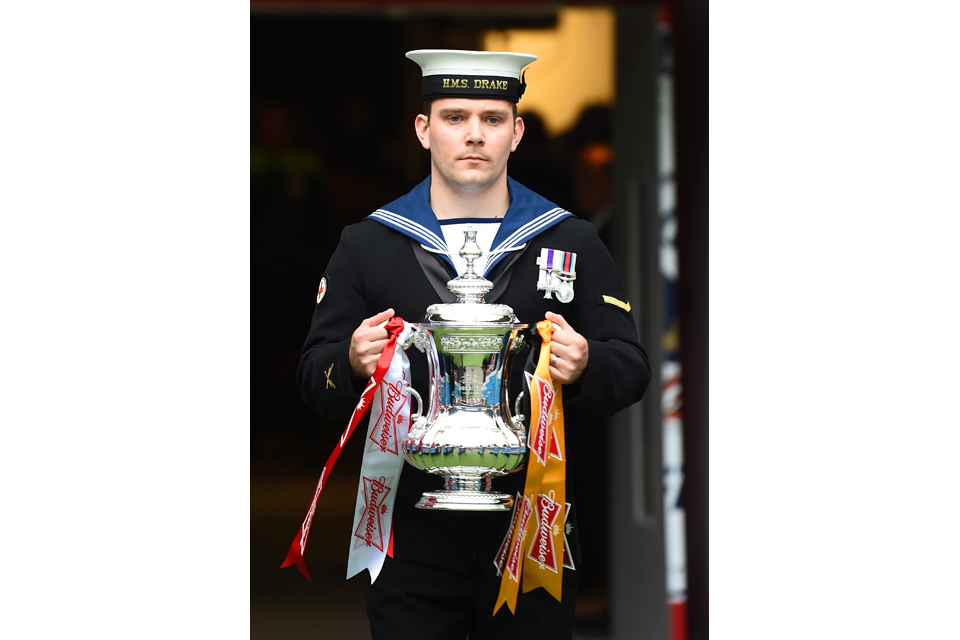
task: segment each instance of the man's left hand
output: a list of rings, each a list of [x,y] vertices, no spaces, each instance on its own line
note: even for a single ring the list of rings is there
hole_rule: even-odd
[[[553,333],[551,345],[550,372],[552,379],[562,384],[571,384],[580,378],[588,363],[589,353],[587,340],[573,329],[561,315],[551,312],[547,312],[544,317],[558,326]]]

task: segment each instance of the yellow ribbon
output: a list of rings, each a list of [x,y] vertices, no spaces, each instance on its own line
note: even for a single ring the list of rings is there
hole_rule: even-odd
[[[535,374],[530,380],[531,410],[530,431],[528,441],[528,468],[522,501],[518,501],[514,510],[512,528],[513,532],[505,565],[503,569],[500,590],[494,609],[494,615],[505,602],[514,614],[521,574],[525,593],[542,586],[556,599],[561,601],[565,512],[565,448],[563,426],[562,385],[555,385],[550,375],[550,347],[554,328],[550,321],[544,320],[537,324],[537,329],[543,341]]]

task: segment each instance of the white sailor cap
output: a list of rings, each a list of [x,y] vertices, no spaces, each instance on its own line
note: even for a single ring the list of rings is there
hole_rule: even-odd
[[[536,60],[538,56],[522,53],[431,49],[406,52],[406,56],[421,66],[423,76],[422,95],[424,100],[445,97],[492,98],[507,100],[516,103],[523,94],[526,86],[523,77],[523,68]]]

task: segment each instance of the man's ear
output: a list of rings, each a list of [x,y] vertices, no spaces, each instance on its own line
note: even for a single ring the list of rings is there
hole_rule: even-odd
[[[427,116],[423,114],[419,114],[416,118],[415,123],[415,128],[417,136],[423,148],[428,150],[430,149],[429,138],[429,120]]]
[[[513,139],[511,148],[511,152],[516,150],[519,144],[524,132],[524,123],[521,117],[517,116],[515,120],[515,124],[513,134]]]

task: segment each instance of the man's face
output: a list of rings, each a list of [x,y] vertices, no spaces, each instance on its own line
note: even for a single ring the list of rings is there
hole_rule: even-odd
[[[421,114],[416,119],[417,134],[424,148],[430,150],[434,174],[460,191],[480,191],[501,179],[505,172],[509,154],[517,148],[523,133],[523,121],[519,118],[514,121],[512,103],[502,100],[488,99],[443,98],[433,101],[430,119]]]

